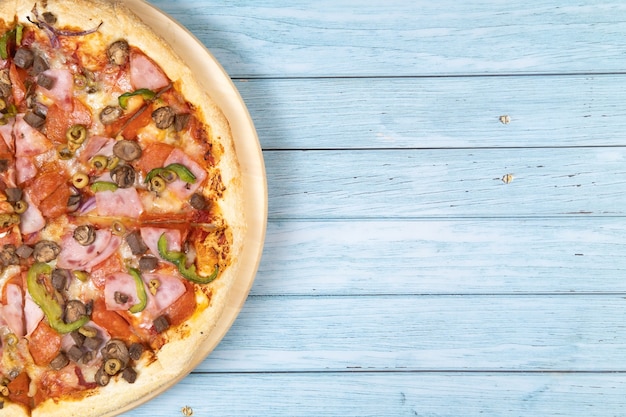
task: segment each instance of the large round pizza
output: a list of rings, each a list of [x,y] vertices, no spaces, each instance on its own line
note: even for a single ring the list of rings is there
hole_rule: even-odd
[[[0,416],[110,416],[153,395],[184,376],[216,343],[215,334],[229,325],[233,318],[230,291],[242,274],[249,276],[257,259],[242,262],[247,234],[245,182],[228,118],[193,71],[161,37],[118,0],[1,0],[0,5]],[[235,303],[241,303],[249,286],[244,286]]]

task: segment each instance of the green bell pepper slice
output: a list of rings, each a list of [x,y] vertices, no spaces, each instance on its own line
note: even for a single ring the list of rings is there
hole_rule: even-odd
[[[144,310],[147,304],[147,294],[145,288],[144,283],[139,271],[134,268],[129,268],[129,273],[133,278],[136,284],[137,289],[138,303],[132,306],[129,310],[132,313],[138,313]]]
[[[146,177],[144,182],[147,183],[151,181],[151,179],[158,175],[164,177],[162,178],[167,178],[168,171],[175,174],[178,178],[187,183],[192,184],[196,182],[196,177],[188,168],[181,164],[177,163],[173,163],[163,167],[159,168],[155,168],[149,171]]]
[[[45,263],[39,262],[34,264],[28,271],[27,276],[27,288],[34,302],[41,308],[45,315],[51,328],[62,334],[69,333],[80,328],[89,322],[89,316],[85,315],[75,321],[66,324],[63,319],[63,309],[54,296],[48,290],[46,286],[40,278],[42,275],[47,276],[52,275],[52,267]]]
[[[219,266],[215,265],[214,271],[208,276],[204,276],[198,273],[195,264],[187,265],[187,257],[183,252],[173,251],[169,251],[167,248],[167,239],[164,232],[160,237],[157,243],[157,246],[160,256],[164,259],[175,264],[183,277],[192,282],[200,284],[207,284],[213,281],[218,276]]]
[[[154,91],[144,88],[137,90],[133,92],[128,92],[123,94],[118,97],[118,103],[122,109],[127,109],[128,103],[129,98],[135,96],[139,95],[145,100],[149,100],[153,99],[156,95]]]

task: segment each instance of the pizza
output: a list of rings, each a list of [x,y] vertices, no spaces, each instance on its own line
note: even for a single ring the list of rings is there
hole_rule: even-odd
[[[0,416],[111,416],[183,377],[224,309],[227,293],[234,279],[246,224],[243,214],[242,178],[229,125],[221,111],[173,49],[118,0],[2,0],[0,7]]]

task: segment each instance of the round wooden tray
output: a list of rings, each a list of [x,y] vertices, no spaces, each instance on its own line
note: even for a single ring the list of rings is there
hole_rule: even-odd
[[[116,411],[114,415],[127,411],[155,397],[178,382],[202,362],[217,345],[228,331],[243,306],[254,280],[261,257],[265,235],[267,218],[267,188],[264,164],[260,144],[252,120],[244,103],[235,86],[226,72],[200,41],[182,25],[155,7],[142,0],[126,0],[125,4],[158,34],[166,40],[196,75],[197,80],[222,110],[229,122],[234,140],[237,157],[240,164],[244,189],[244,211],[247,227],[246,235],[243,237],[244,247],[237,266],[239,273],[229,292],[227,305],[216,325],[189,365],[178,380],[169,381],[147,396]]]

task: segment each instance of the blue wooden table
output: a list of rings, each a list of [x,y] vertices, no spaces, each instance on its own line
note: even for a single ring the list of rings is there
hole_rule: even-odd
[[[241,314],[218,348],[188,377],[161,396],[122,416],[128,417],[179,416],[186,405],[198,416],[626,416],[626,143],[626,1],[544,0],[295,1],[149,0],[192,31],[225,67],[245,101],[258,130],[266,166],[269,191],[269,217],[265,249],[256,281]]]

